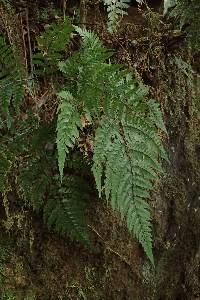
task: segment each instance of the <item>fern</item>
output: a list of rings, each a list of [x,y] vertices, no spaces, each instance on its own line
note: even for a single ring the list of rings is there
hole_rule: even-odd
[[[65,155],[74,144],[75,139],[78,135],[78,114],[85,113],[90,116],[96,129],[93,160],[94,164],[92,168],[100,198],[104,189],[107,200],[111,200],[112,207],[120,212],[121,216],[126,219],[128,228],[137,238],[142,245],[149,259],[153,262],[150,208],[146,200],[150,195],[149,193],[153,186],[153,182],[158,179],[162,169],[158,160],[159,156],[166,159],[166,154],[164,150],[157,130],[166,131],[158,105],[154,100],[145,101],[148,90],[143,84],[137,82],[129,72],[120,66],[106,63],[111,54],[108,50],[104,49],[97,37],[90,32],[78,29],[83,41],[80,51],[66,61],[59,64],[60,69],[70,81],[66,86],[67,90],[65,108],[61,110],[62,117],[58,116],[59,136],[57,144],[61,151],[58,156],[61,179],[63,175]],[[65,115],[67,121],[62,124]]]
[[[47,203],[44,208],[44,218],[50,228],[54,228],[58,232],[62,234],[68,233],[71,238],[82,242],[89,245],[89,240],[86,228],[84,213],[84,202],[86,201],[89,190],[87,185],[84,180],[77,176],[65,176],[62,185],[63,186],[59,185],[57,178],[55,178],[54,190],[50,196]]]
[[[17,178],[18,192],[22,199],[24,199],[26,206],[30,206],[34,208],[34,210],[39,210],[42,208],[44,203],[45,193],[48,189],[51,182],[51,178],[48,174],[47,172],[48,168],[48,165],[46,161],[45,162],[45,157],[41,157],[33,159],[29,158],[28,161],[24,162],[23,166],[20,166],[20,170],[19,174]]]
[[[159,104],[157,103],[152,99],[151,99],[147,102],[150,112],[150,117],[152,121],[153,122],[154,122],[157,127],[158,128],[162,130],[163,132],[167,133],[166,128],[163,121],[162,115],[160,109]]]
[[[122,218],[126,218],[128,229],[135,234],[137,238],[142,245],[148,257],[153,262],[150,219],[149,206],[144,200],[149,197],[149,190],[153,188],[152,181],[158,179],[157,173],[162,171],[157,159],[160,149],[156,142],[154,143],[152,138],[158,139],[152,127],[150,126],[145,126],[137,120],[133,120],[132,124],[126,123],[117,124],[112,121],[108,126],[109,121],[104,119],[102,126],[98,128],[96,132],[94,154],[94,163],[93,170],[99,192],[101,196],[102,185],[104,187],[107,200],[111,197],[111,202],[112,208],[118,210],[121,214]],[[105,178],[104,183],[102,183],[103,169],[105,169]],[[102,156],[102,149],[105,150]]]
[[[55,142],[55,124],[44,124],[36,117],[29,113],[28,118],[24,121],[20,120],[16,120],[15,125],[8,131],[1,135],[0,154],[1,161],[0,170],[0,192],[4,195],[12,188],[19,197],[20,201],[18,203],[22,210],[31,208],[44,213],[44,218],[49,227],[63,234],[67,233],[74,239],[89,245],[89,240],[86,229],[84,214],[84,203],[87,199],[89,191],[88,187],[84,180],[76,175],[72,175],[64,178],[62,187],[59,182],[58,177],[54,176],[57,172],[53,147]],[[70,165],[70,172],[74,172],[74,165]],[[64,104],[58,108],[61,112]],[[65,97],[67,93],[62,93],[61,96]],[[48,149],[49,143],[52,150]],[[82,168],[84,171],[85,167],[83,164]],[[62,120],[63,125],[66,120]],[[77,165],[79,160],[77,158]]]
[[[127,12],[124,10],[126,9],[130,6],[129,5],[130,0],[103,0],[104,4],[105,5],[107,6],[108,20],[108,29],[112,34],[116,29],[120,16],[127,15]]]
[[[35,121],[28,117],[26,121],[19,124],[16,119],[15,126],[11,126],[10,133],[3,137],[0,152],[0,156],[3,162],[0,171],[1,178],[0,188],[3,193],[9,175],[12,170],[17,185],[16,190],[25,201],[25,206],[28,204],[43,211],[45,220],[49,227],[63,234],[67,232],[73,239],[77,239],[88,244],[88,235],[85,229],[84,210],[84,204],[88,194],[88,187],[78,175],[66,175],[70,157],[69,152],[75,145],[80,133],[84,134],[81,120],[84,115],[90,121],[94,134],[93,166],[92,170],[100,197],[105,194],[106,199],[111,202],[112,208],[120,213],[122,218],[126,221],[129,231],[134,234],[143,247],[146,254],[153,264],[151,218],[149,205],[147,201],[154,183],[162,172],[160,158],[167,158],[158,132],[166,131],[158,104],[153,100],[147,100],[148,88],[136,80],[132,74],[120,65],[111,64],[109,60],[113,52],[104,48],[98,38],[92,32],[75,28],[82,38],[82,44],[80,50],[66,60],[58,63],[66,52],[66,47],[73,29],[68,20],[61,24],[55,24],[49,27],[38,41],[38,52],[34,57],[34,61],[38,68],[38,73],[44,75],[57,71],[57,63],[60,70],[66,78],[63,91],[59,93],[60,103],[57,111],[58,115],[56,132],[57,136],[56,141],[58,153],[58,165],[60,177],[62,184],[58,181],[57,171],[54,164],[54,153],[48,156],[46,147],[49,143],[54,146],[54,133],[41,124],[38,117]],[[23,94],[23,87],[20,72],[17,68],[17,63],[11,51],[1,38],[2,64],[0,93],[2,104],[2,118],[9,120],[12,111],[18,112]],[[110,6],[110,13],[111,27],[115,25],[118,17],[127,6],[125,1],[106,1]],[[4,84],[8,84],[10,88],[4,88]],[[16,82],[21,84],[16,88]]]
[[[15,126],[12,126],[10,130],[1,136],[0,153],[1,162],[0,169],[0,193],[6,193],[6,188],[8,185],[11,189],[14,185],[14,183],[9,181],[15,179],[15,186],[14,188],[22,202],[27,207],[32,207],[37,210],[42,209],[45,194],[48,189],[51,182],[52,173],[57,167],[55,163],[55,158],[50,151],[45,148],[48,143],[55,143],[55,125],[49,124],[51,125],[46,126],[39,122],[37,118],[30,114],[29,117],[26,121],[19,120],[15,120]]]
[[[35,115],[35,118],[31,112],[27,112],[27,119],[23,121],[16,117],[14,123],[10,125],[9,130],[3,130],[1,135],[0,156],[1,160],[0,173],[0,192],[6,194],[8,185],[19,197],[22,210],[32,208],[39,211],[44,211],[44,218],[49,226],[62,233],[68,232],[71,237],[85,243],[89,244],[84,222],[84,213],[83,215],[84,202],[87,197],[87,186],[81,179],[74,175],[68,178],[64,178],[62,188],[59,184],[57,179],[53,181],[54,175],[58,173],[54,155],[55,131],[54,121],[50,124],[43,124],[39,117]],[[2,64],[0,82],[0,95],[4,105],[2,112],[2,116],[8,122],[11,115],[19,112],[19,107],[21,103],[21,99],[18,94],[18,87],[22,93],[23,88],[20,70],[11,50],[1,38],[0,48]],[[73,28],[67,20],[62,24],[57,24],[50,27],[38,41],[38,45],[39,53],[34,56],[34,61],[39,67],[40,74],[45,75],[58,70],[56,67],[57,62],[66,53],[66,46]],[[79,130],[82,126],[80,117],[74,105],[73,96],[68,92],[59,94],[62,101],[58,108],[59,115],[57,126],[57,140],[59,160],[65,160],[67,151],[74,143],[79,134]],[[64,163],[59,166],[60,170],[64,167]],[[66,125],[69,133],[66,136]],[[73,164],[70,171],[73,172]]]
[[[73,28],[69,20],[66,18],[64,22],[56,23],[52,24],[46,28],[44,32],[37,40],[37,44],[38,51],[33,57],[33,62],[37,67],[36,73],[40,75],[48,74],[49,75],[57,71],[57,65],[58,61],[62,59],[63,55],[66,51],[66,47],[70,40],[70,38]]]
[[[104,97],[106,87],[105,82],[108,81],[111,76],[116,70],[120,69],[120,66],[108,64],[104,62],[112,56],[112,52],[104,48],[98,38],[90,32],[83,30],[79,29],[78,31],[81,35],[83,39],[82,47],[79,52],[74,54],[74,55],[64,62],[59,62],[59,69],[66,75],[68,83],[65,88],[73,95],[73,100],[76,107],[80,112],[85,113],[89,115],[94,117],[100,115],[102,112],[102,105],[105,106],[108,99]]]
[[[175,17],[179,24],[179,28],[183,30],[187,33],[187,39],[191,48],[196,51],[198,52],[200,43],[200,37],[199,33],[200,23],[200,16],[199,12],[200,6],[199,0],[195,0],[191,1],[187,0],[177,0],[176,2],[176,6],[172,11],[170,15],[170,16]]]
[[[13,146],[21,152],[16,153],[16,150],[13,149],[18,160],[17,164],[18,166],[16,180],[18,193],[21,199],[23,199],[26,206],[31,207],[35,210],[40,211],[43,207],[45,198],[50,186],[52,182],[53,173],[58,169],[55,162],[54,146],[55,142],[55,123],[49,124],[44,124],[37,119],[30,115],[28,120],[27,120],[24,125],[21,121],[21,128],[17,128],[20,131],[19,138],[17,133]],[[27,130],[29,124],[29,131],[24,131],[24,126]],[[20,150],[19,143],[23,145]]]
[[[11,117],[11,113],[14,108],[15,113],[19,114],[19,108],[24,96],[24,88],[22,76],[22,70],[19,64],[10,47],[6,43],[4,38],[0,35],[0,107],[1,105],[0,112],[0,127],[4,126],[4,122],[6,122],[8,127],[10,127]]]
[[[62,181],[63,175],[64,164],[66,159],[66,154],[69,152],[69,148],[72,148],[73,145],[74,147],[75,139],[79,136],[79,132],[78,127],[82,128],[81,127],[80,117],[79,116],[73,105],[73,97],[70,93],[66,92],[63,92],[58,95],[64,99],[61,103],[58,108],[58,112],[57,133],[57,138],[58,158],[59,168],[61,179]]]

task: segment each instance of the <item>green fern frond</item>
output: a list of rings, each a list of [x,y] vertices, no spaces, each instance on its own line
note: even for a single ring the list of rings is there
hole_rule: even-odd
[[[85,29],[83,29],[77,26],[74,26],[74,28],[78,34],[82,37],[83,41],[82,47],[90,49],[93,49],[95,51],[102,48],[102,44],[98,37],[92,32]]]
[[[148,119],[141,116],[133,118],[132,119],[130,123],[130,118],[126,121],[123,123],[127,126],[134,131],[134,141],[141,141],[145,143],[146,141],[148,142],[147,146],[150,152],[154,153],[158,153],[162,158],[167,160],[167,156],[162,144],[161,139],[156,130],[155,126],[152,122],[151,118],[149,119]]]
[[[25,203],[27,206],[31,206],[36,210],[40,210],[43,206],[43,205],[45,194],[50,184],[51,180],[46,171],[48,165],[44,157],[38,158],[29,158],[27,162],[25,162],[23,166],[20,166],[19,170],[19,174],[16,181],[18,188],[19,195],[24,199]]]
[[[134,202],[135,203],[131,203],[128,209],[127,214],[127,226],[131,232],[133,232],[138,240],[141,244],[147,256],[150,260],[153,265],[154,265],[154,260],[152,250],[152,227],[150,221],[151,220],[150,213],[150,208],[146,201],[140,198],[135,197]]]
[[[103,66],[108,66],[103,64],[112,56],[113,52],[109,50],[104,48],[101,42],[97,36],[93,33],[89,31],[75,27],[77,31],[81,36],[83,41],[82,42],[80,50],[71,57],[64,62],[59,62],[58,66],[61,71],[69,77],[73,79],[77,77],[85,74],[89,75],[91,72],[91,77],[97,73],[99,73],[99,69],[101,70]],[[94,67],[96,70],[95,74],[94,74]],[[87,80],[87,77],[84,79]],[[112,64],[112,68],[114,67]]]
[[[1,138],[0,151],[0,193],[6,193],[6,185],[15,189],[20,199],[23,200],[23,204],[27,207],[32,207],[36,210],[41,209],[46,191],[51,181],[51,170],[57,170],[57,164],[54,162],[55,158],[50,151],[47,150],[48,143],[55,143],[55,125],[42,125],[35,116],[30,113],[28,118],[23,121],[19,119],[15,121],[14,126],[7,132],[4,131],[0,138]],[[15,182],[12,181],[14,177]]]
[[[177,19],[179,24],[179,29],[180,29],[185,32],[186,32],[187,36],[186,37],[189,43],[189,46],[198,53],[200,44],[200,37],[199,33],[200,23],[200,13],[199,15],[200,4],[199,0],[187,1],[189,0],[177,0],[175,8],[174,8],[169,16],[175,17],[177,24]]]
[[[65,176],[63,180],[62,186],[58,186],[58,182],[56,179],[56,186],[58,189],[53,191],[53,192],[44,208],[44,218],[50,228],[54,228],[58,232],[62,234],[67,234],[74,240],[80,241],[88,245],[89,245],[89,241],[88,234],[86,228],[84,213],[84,202],[86,201],[89,190],[87,185],[80,177],[76,176]]]
[[[0,35],[0,107],[1,105],[0,112],[0,121],[3,126],[3,122],[7,122],[7,126],[10,127],[11,116],[10,113],[11,107],[17,114],[19,113],[20,105],[23,99],[24,95],[24,88],[22,76],[22,71],[20,66],[17,61],[13,53],[11,48],[6,43],[4,38]]]
[[[92,168],[93,173],[95,178],[97,189],[99,193],[99,197],[101,197],[102,193],[102,177],[104,165],[106,158],[107,153],[112,149],[112,139],[114,130],[113,126],[115,125],[112,123],[106,122],[105,123],[103,119],[102,126],[97,128],[96,132],[94,154],[93,158],[94,164]]]
[[[79,30],[83,39],[80,51],[74,55],[64,62],[59,62],[59,68],[64,74],[68,80],[67,90],[73,95],[80,113],[84,112],[89,114],[94,117],[101,115],[102,111],[102,106],[105,107],[104,102],[109,101],[105,96],[105,91],[107,88],[107,83],[112,75],[119,70],[121,66],[107,63],[108,59],[112,56],[112,52],[104,48],[98,38],[92,33],[85,30]]]
[[[37,43],[38,43],[37,47],[39,51],[33,55],[33,62],[37,67],[36,73],[40,75],[48,74],[48,75],[53,73],[57,71],[57,63],[62,59],[63,55],[66,51],[66,47],[70,40],[71,35],[73,28],[70,21],[66,18],[64,22],[56,23],[51,24],[50,26],[46,28],[44,32],[41,36],[37,38]]]
[[[127,225],[129,230],[134,233],[137,238],[142,245],[149,259],[153,262],[152,247],[151,225],[150,220],[149,206],[144,200],[149,197],[149,191],[153,186],[152,181],[158,178],[157,172],[161,172],[161,168],[157,160],[159,149],[155,148],[155,151],[149,151],[148,135],[146,135],[146,139],[140,138],[139,142],[133,126],[119,125],[113,123],[108,126],[109,121],[104,120],[102,126],[98,128],[96,132],[94,154],[93,158],[94,162],[93,171],[99,193],[101,195],[102,186],[104,186],[107,200],[111,199],[112,209],[120,211],[122,218],[126,219]],[[104,167],[105,169],[105,178],[103,184],[101,179],[103,175]]]
[[[74,116],[84,113],[89,114],[96,129],[94,147],[93,166],[92,168],[100,198],[104,189],[106,197],[110,201],[113,208],[121,213],[122,218],[126,219],[129,230],[135,234],[153,264],[151,228],[149,207],[145,200],[150,197],[150,191],[153,187],[153,183],[157,180],[162,172],[161,165],[159,161],[159,157],[166,159],[166,154],[159,134],[159,130],[166,132],[159,107],[153,100],[147,101],[148,88],[144,85],[136,80],[127,70],[118,65],[113,65],[108,62],[110,53],[103,47],[98,39],[91,33],[84,30],[78,30],[82,37],[83,41],[80,51],[66,61],[59,64],[60,69],[70,81],[67,87],[71,94],[68,106],[73,102],[73,107],[76,108]],[[68,151],[68,147],[63,147],[62,158],[62,170],[65,158],[64,154]],[[74,145],[69,143],[69,148]],[[73,128],[78,126],[76,122]],[[64,134],[68,134],[66,128]]]
[[[126,9],[130,6],[129,5],[130,0],[103,0],[104,4],[105,5],[107,6],[108,18],[108,31],[112,33],[115,31],[120,17],[127,14],[128,13],[124,10]]]
[[[143,84],[139,84],[128,71],[123,69],[121,65],[110,64],[108,60],[112,54],[112,52],[104,48],[98,38],[93,33],[80,29],[78,31],[81,35],[83,39],[80,51],[76,53],[66,61],[59,63],[59,68],[67,78],[69,83],[67,87],[76,100],[77,106],[80,112],[90,113],[91,117],[99,117],[103,112],[113,117],[114,114],[118,119],[129,111],[129,114],[139,108],[145,110],[144,98],[149,90]]]
[[[163,132],[167,133],[167,131],[165,125],[163,121],[162,115],[159,107],[159,104],[157,103],[152,99],[150,99],[147,103],[150,110],[150,117],[157,127],[158,128],[162,130]]]
[[[58,160],[59,170],[61,179],[62,181],[63,176],[63,172],[66,156],[66,155],[69,151],[69,149],[73,147],[76,139],[79,135],[79,130],[77,129],[82,127],[82,125],[80,121],[80,117],[76,110],[76,108],[73,104],[73,96],[68,92],[63,92],[58,95],[63,98],[63,99],[58,108],[57,134],[57,138]]]

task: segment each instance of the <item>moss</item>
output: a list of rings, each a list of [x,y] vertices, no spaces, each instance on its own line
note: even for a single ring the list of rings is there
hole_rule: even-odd
[[[23,222],[22,214],[18,213],[5,223],[10,230],[9,235],[4,234],[4,238],[0,236],[0,269],[1,299],[33,300],[98,299],[114,300],[128,299],[132,300],[185,299],[191,299],[200,293],[199,270],[199,230],[200,214],[199,210],[200,156],[199,111],[193,101],[191,86],[188,82],[188,78],[175,63],[175,58],[180,57],[190,63],[191,57],[184,45],[155,23],[154,30],[135,26],[125,28],[123,32],[111,40],[100,27],[99,31],[106,45],[117,48],[115,58],[118,63],[124,63],[136,71],[138,77],[143,79],[150,87],[151,95],[157,99],[160,103],[169,134],[166,138],[166,146],[170,159],[170,164],[164,164],[166,174],[158,184],[150,200],[154,214],[154,252],[156,260],[156,268],[154,272],[145,259],[144,253],[133,238],[128,234],[123,223],[119,223],[118,218],[103,204],[97,201],[88,213],[94,251],[88,250],[77,244],[48,232],[44,226],[41,219],[35,218],[34,212],[27,216],[29,222]],[[46,11],[43,10],[43,21],[47,18]]]

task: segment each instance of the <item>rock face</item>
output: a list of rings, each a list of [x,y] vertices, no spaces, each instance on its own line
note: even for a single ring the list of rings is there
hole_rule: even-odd
[[[0,292],[1,299],[9,299],[3,296],[9,291],[14,295],[17,300],[29,299],[46,300],[68,299],[142,300],[194,300],[200,299],[200,195],[200,132],[199,101],[198,74],[185,74],[181,68],[181,61],[192,62],[192,57],[182,39],[174,38],[172,34],[159,25],[160,21],[155,18],[155,23],[150,23],[140,14],[136,15],[135,8],[130,8],[128,19],[124,19],[117,35],[111,38],[104,29],[105,25],[98,24],[97,30],[105,45],[116,50],[114,58],[116,62],[125,64],[135,71],[137,77],[150,87],[150,93],[160,104],[168,132],[168,136],[163,137],[169,157],[169,162],[162,165],[166,173],[157,184],[150,200],[152,209],[154,236],[154,243],[155,269],[150,265],[138,243],[128,233],[125,227],[106,205],[99,201],[91,200],[92,204],[88,212],[88,220],[93,249],[86,249],[82,246],[69,240],[50,233],[43,223],[42,218],[31,211],[26,213],[22,219],[16,219],[21,225],[13,235],[8,235],[1,229],[0,247],[8,247],[10,254],[9,260],[3,257],[0,251],[0,266],[4,265],[3,275],[5,279]],[[99,19],[95,16],[95,22]],[[91,15],[90,10],[87,15]]]
[[[200,295],[199,271],[200,265],[199,248],[200,218],[199,203],[200,185],[200,175],[199,168],[200,164],[199,149],[200,134],[199,129],[200,120],[199,116],[198,91],[192,74],[185,75],[177,59],[188,61],[188,56],[186,48],[182,41],[176,39],[175,43],[171,43],[171,38],[162,33],[155,32],[147,37],[143,36],[141,28],[138,33],[131,28],[130,33],[126,30],[126,49],[122,50],[119,46],[117,57],[118,61],[131,65],[149,86],[152,96],[160,102],[168,132],[168,137],[166,141],[166,147],[169,154],[169,163],[163,166],[166,173],[156,187],[151,199],[153,208],[155,236],[154,234],[156,263],[155,274],[150,270],[148,265],[140,261],[140,256],[136,259],[141,267],[137,266],[140,280],[133,280],[135,289],[132,296],[127,296],[128,299],[198,299]],[[142,292],[137,295],[136,290]]]

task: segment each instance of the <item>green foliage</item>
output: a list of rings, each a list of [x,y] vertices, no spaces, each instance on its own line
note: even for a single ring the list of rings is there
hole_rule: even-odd
[[[158,136],[157,137],[153,127],[139,118],[135,118],[131,123],[123,122],[117,124],[108,120],[103,120],[102,126],[97,129],[95,140],[94,163],[93,170],[100,196],[104,184],[107,201],[111,196],[111,203],[112,207],[120,212],[122,217],[126,219],[128,229],[133,232],[143,247],[150,260],[153,262],[149,206],[144,200],[149,197],[149,190],[152,189],[152,182],[158,178],[157,173],[162,171],[157,159],[158,154],[161,154],[161,148]],[[103,166],[105,170],[105,177],[104,182],[102,185]]]
[[[63,110],[58,115],[59,136],[57,140],[58,150],[62,148],[62,155],[58,155],[61,179],[63,175],[64,159],[64,152],[67,153],[69,147],[73,147],[75,139],[79,134],[78,115],[86,114],[96,128],[93,160],[94,164],[92,169],[100,197],[104,188],[107,200],[111,199],[112,207],[120,212],[122,217],[126,219],[128,229],[135,234],[153,264],[150,208],[146,201],[153,186],[153,182],[158,179],[158,174],[162,172],[158,157],[167,158],[157,130],[166,131],[158,105],[152,100],[148,101],[144,100],[148,90],[145,86],[135,80],[129,72],[120,66],[107,63],[107,59],[111,56],[111,52],[103,48],[97,37],[90,32],[78,29],[83,41],[80,51],[66,61],[59,64],[60,69],[68,79],[69,84],[65,86],[68,92],[62,92],[65,97],[66,115],[66,121],[63,125],[59,118],[64,119]],[[67,140],[66,144],[62,147],[62,140]],[[72,106],[75,114],[71,115]]]
[[[23,209],[31,208],[44,213],[44,219],[47,223],[49,227],[63,234],[66,233],[73,239],[89,244],[88,237],[86,230],[84,214],[84,201],[88,198],[89,189],[87,183],[77,175],[73,175],[73,172],[80,171],[80,157],[73,156],[73,162],[68,163],[72,175],[64,178],[62,186],[59,180],[59,176],[55,176],[58,172],[57,168],[54,148],[55,142],[55,123],[51,124],[43,124],[31,114],[28,119],[15,124],[17,131],[13,130],[13,138],[8,134],[2,136],[2,142],[1,147],[4,160],[4,164],[1,164],[2,172],[8,170],[2,175],[0,188],[2,193],[6,193],[6,187],[14,175],[15,179],[15,187],[17,194],[21,200],[20,203]],[[83,171],[86,165],[82,164]]]
[[[11,290],[6,290],[8,291],[4,291],[2,295],[2,300],[16,300],[16,298],[15,293]]]
[[[67,233],[71,238],[82,242],[89,246],[89,240],[86,228],[84,213],[84,203],[87,199],[89,192],[88,185],[81,177],[68,175],[63,178],[62,186],[59,182],[57,177],[54,178],[54,186],[52,186],[53,189],[48,198],[48,200],[44,208],[44,218],[50,228],[52,227],[58,232],[62,234]]]
[[[38,66],[36,73],[40,75],[49,74],[56,72],[57,68],[57,63],[62,59],[63,55],[66,51],[66,46],[68,45],[73,28],[68,18],[66,18],[64,22],[55,23],[46,28],[42,36],[38,37],[37,42],[37,47],[39,51],[33,56],[33,63]]]
[[[162,116],[160,109],[159,104],[157,103],[152,99],[150,99],[147,104],[148,104],[150,112],[150,117],[153,122],[154,122],[157,127],[158,128],[162,130],[163,132],[167,133],[166,128],[163,121]]]
[[[151,218],[149,205],[147,201],[154,183],[162,172],[160,158],[167,159],[160,137],[158,132],[166,131],[158,104],[153,100],[147,100],[148,88],[141,83],[137,81],[130,72],[119,65],[109,63],[113,51],[104,48],[98,38],[91,32],[76,28],[82,39],[81,48],[65,61],[59,61],[67,53],[65,48],[69,40],[72,30],[71,25],[67,19],[64,23],[51,25],[38,40],[38,52],[34,57],[34,61],[38,66],[38,71],[41,76],[56,74],[59,69],[65,78],[63,88],[59,95],[60,103],[57,110],[57,126],[54,119],[50,124],[45,124],[40,117],[28,112],[25,120],[18,120],[17,115],[19,106],[13,104],[14,109],[13,114],[15,118],[9,129],[3,132],[1,136],[0,155],[2,162],[0,169],[0,190],[4,195],[15,183],[14,190],[21,202],[22,209],[31,207],[42,212],[47,225],[62,234],[67,233],[71,238],[89,244],[84,215],[84,208],[89,192],[88,185],[82,178],[83,171],[88,172],[88,163],[80,163],[80,155],[76,156],[81,138],[87,135],[90,129],[89,140],[92,155],[93,153],[92,170],[100,197],[105,194],[107,201],[111,202],[113,210],[117,210],[125,221],[130,232],[134,234],[143,247],[148,257],[153,264]],[[18,90],[12,90],[12,99],[17,99]],[[9,99],[8,109],[12,105]],[[58,169],[56,163],[56,155],[58,159]],[[55,144],[57,144],[57,152],[55,152]],[[91,160],[88,156],[85,161]],[[10,71],[2,79],[6,78]]]
[[[200,8],[200,4],[199,0],[195,0],[191,1],[187,0],[177,0],[177,3],[171,14],[171,16],[175,17],[178,21],[180,28],[184,30],[187,34],[187,38],[189,42],[189,44],[193,49],[197,51],[199,50],[200,42],[199,27],[200,29],[200,16],[199,12]]]
[[[58,108],[58,112],[57,133],[57,140],[58,156],[59,168],[61,179],[62,181],[63,175],[64,164],[66,159],[66,154],[69,153],[69,148],[71,148],[74,146],[75,140],[79,135],[78,127],[82,128],[81,127],[80,117],[79,116],[76,110],[73,106],[73,96],[69,93],[64,91],[58,95],[64,99],[61,103]]]
[[[51,182],[51,179],[47,172],[48,170],[48,165],[46,165],[46,162],[44,157],[38,157],[40,158],[32,159],[30,158],[29,160],[24,162],[20,169],[19,175],[17,178],[19,188],[19,192],[20,196],[24,199],[26,204],[29,206],[33,206],[34,209],[39,210],[43,205],[44,197],[47,190]]]
[[[176,68],[177,66],[179,72],[182,73],[183,77],[184,75],[186,79],[187,77],[187,85],[192,89],[194,89],[195,88],[194,83],[194,71],[190,63],[188,63],[185,61],[180,57],[178,57],[174,56],[170,61],[171,65],[176,65]]]
[[[55,158],[53,152],[53,146],[55,142],[55,128],[54,124],[44,125],[39,122],[33,119],[32,122],[30,132],[24,135],[23,139],[21,139],[21,143],[24,145],[22,153],[21,151],[21,156],[23,156],[18,163],[18,175],[16,180],[18,187],[18,191],[20,195],[28,206],[32,206],[35,210],[39,210],[43,207],[43,203],[45,196],[46,191],[48,190],[52,180],[52,174],[56,168],[55,163]]]
[[[11,48],[6,43],[4,37],[0,36],[0,128],[4,127],[5,123],[10,129],[11,123],[11,115],[13,111],[18,114],[20,105],[22,102],[24,94],[24,83],[22,77],[22,69],[18,62],[17,58],[14,55]]]
[[[15,176],[16,190],[21,198],[25,201],[26,205],[35,207],[33,209],[39,209],[42,203],[46,187],[49,185],[51,170],[56,165],[52,163],[53,158],[47,148],[48,143],[55,143],[55,127],[51,124],[47,126],[43,125],[34,117],[30,114],[28,119],[23,121],[21,120],[15,120],[15,126],[11,127],[10,131],[1,136],[0,154],[3,162],[0,166],[1,177],[0,184],[0,192],[4,194],[10,185],[9,182],[12,176]]]
[[[116,30],[118,23],[120,17],[127,14],[128,13],[124,10],[126,9],[130,6],[129,5],[130,0],[103,0],[104,4],[105,6],[106,4],[108,15],[108,30],[112,33]]]

